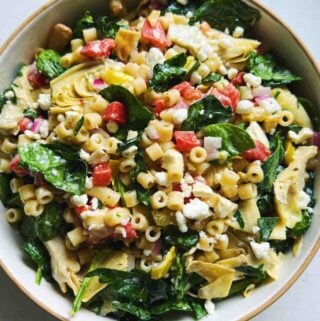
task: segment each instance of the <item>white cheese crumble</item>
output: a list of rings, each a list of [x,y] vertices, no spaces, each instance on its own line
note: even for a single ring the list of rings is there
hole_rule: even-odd
[[[244,34],[244,28],[240,26],[237,26],[234,31],[233,33],[233,37],[238,38],[242,37]]]
[[[269,148],[269,141],[265,133],[261,127],[258,123],[254,121],[253,123],[252,121],[246,130],[247,132],[254,141],[258,141],[264,145],[265,147]]]
[[[308,204],[310,203],[311,199],[309,195],[303,191],[300,191],[298,194],[297,200],[297,204],[299,208],[299,209],[303,210],[308,208]]]
[[[174,123],[174,124],[179,125],[183,123],[186,118],[187,120],[188,114],[188,113],[187,109],[174,109],[172,115],[172,119]]]
[[[182,5],[184,5],[184,6],[188,4],[188,0],[178,0],[176,1]]]
[[[127,136],[127,140],[130,140],[136,138],[138,135],[138,131],[129,130]]]
[[[79,207],[86,205],[88,201],[88,196],[85,194],[81,195],[75,195],[71,197],[71,202],[74,206]]]
[[[42,138],[44,138],[48,137],[49,133],[49,122],[47,120],[43,120],[39,128],[39,133]]]
[[[184,182],[188,184],[193,184],[194,182],[194,180],[191,174],[187,173],[186,173],[184,177]]]
[[[189,185],[182,180],[180,183],[181,190],[184,196],[185,197],[187,198],[191,196],[192,190],[192,186]]]
[[[210,301],[212,300],[207,299],[205,302],[204,306],[206,311],[207,311],[208,315],[213,315],[215,311],[215,306],[214,302]]]
[[[253,234],[257,234],[260,230],[261,229],[257,226],[253,226],[252,228],[252,232]]]
[[[175,215],[179,230],[181,231],[179,232],[186,233],[188,230],[188,226],[187,226],[185,217],[182,213],[181,211],[177,211]]]
[[[193,193],[195,197],[207,198],[213,195],[213,191],[210,186],[209,186],[205,184],[200,182],[196,182],[193,186]]]
[[[86,180],[85,185],[86,189],[90,189],[93,188],[93,182],[92,178],[86,177]]]
[[[250,244],[253,252],[257,259],[266,259],[268,256],[270,248],[270,243],[267,242],[257,243],[255,241],[251,241]]]
[[[171,183],[170,182],[168,178],[168,174],[165,172],[154,172],[154,176],[156,183],[160,186],[166,187],[170,186]]]
[[[82,149],[80,149],[80,158],[86,161],[88,161],[90,157],[90,154],[84,150]]]
[[[211,216],[212,214],[209,209],[209,205],[206,203],[196,198],[196,199],[191,200],[191,202],[187,204],[184,205],[182,210],[185,217],[195,220],[202,220],[207,218]]]
[[[307,128],[302,128],[298,134],[292,131],[289,131],[288,136],[289,139],[296,144],[300,144],[304,142],[306,140],[310,138],[311,138],[314,133],[311,129]]]
[[[152,251],[150,250],[144,250],[143,253],[144,256],[149,257],[152,253]]]
[[[241,100],[237,105],[236,112],[239,114],[247,114],[252,112],[254,107],[254,103],[248,100]]]
[[[261,78],[254,75],[250,73],[246,73],[248,74],[245,74],[243,78],[244,78],[244,80],[248,86],[253,87],[257,87],[261,85],[262,81],[262,79]]]
[[[268,98],[260,100],[259,99],[258,105],[264,109],[267,114],[272,114],[280,110],[281,110],[281,108],[277,101],[274,98],[270,97],[272,98]]]
[[[91,203],[92,210],[94,210],[98,209],[99,203],[98,199],[96,198],[92,198]]]
[[[49,110],[51,106],[52,102],[51,104],[51,95],[49,94],[39,94],[38,100],[37,101],[41,109],[42,108],[44,110]]]
[[[151,68],[152,68],[157,64],[163,64],[163,63],[165,60],[164,56],[161,50],[157,49],[159,48],[152,47],[146,55],[146,64]]]

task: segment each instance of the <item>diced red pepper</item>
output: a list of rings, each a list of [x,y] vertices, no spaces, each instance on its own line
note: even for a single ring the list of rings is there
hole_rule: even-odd
[[[106,121],[113,121],[119,124],[123,125],[127,123],[127,110],[126,106],[122,103],[117,101],[114,101],[107,106],[103,114],[103,120]]]
[[[24,118],[20,120],[18,124],[20,129],[20,132],[24,133],[24,132],[32,126],[32,121],[28,118],[24,117]]]
[[[10,163],[10,167],[11,171],[13,171],[16,175],[21,176],[25,176],[29,174],[29,171],[27,169],[20,167],[20,158],[18,154],[16,155],[15,155],[13,159],[12,159]]]
[[[149,19],[146,19],[142,28],[141,34],[142,38],[142,41],[148,43],[153,46],[157,47],[163,50],[164,50],[170,45],[170,41],[168,40],[164,29],[162,26],[160,21],[158,20],[154,26],[152,26],[148,20]]]
[[[39,72],[35,69],[31,71],[30,71],[28,75],[28,80],[30,84],[33,88],[39,88],[45,86],[47,83],[47,81],[46,77]]]
[[[103,163],[94,167],[93,172],[93,185],[96,186],[106,186],[110,184],[112,179],[112,171],[108,163]]]
[[[193,87],[189,82],[185,81],[173,87],[173,89],[175,89],[179,91],[181,96],[186,100],[191,101],[197,100],[201,98],[202,96],[202,95],[201,91]]]
[[[255,148],[247,151],[242,154],[242,158],[243,157],[249,161],[254,161],[259,160],[263,162],[264,162],[268,159],[271,154],[270,150],[267,149],[261,142],[257,141],[255,142],[256,146]]]
[[[244,79],[243,77],[245,73],[244,72],[240,72],[239,74],[232,79],[231,83],[236,86],[243,86],[245,84]]]
[[[195,132],[191,131],[176,131],[174,134],[175,139],[177,147],[177,149],[181,152],[187,152],[191,151],[194,147],[200,146],[200,141],[196,136]]]
[[[91,59],[102,58],[107,58],[110,56],[111,52],[116,46],[115,41],[112,39],[105,39],[101,40],[98,40],[90,42],[83,47],[81,51],[82,55]]]
[[[83,212],[88,211],[90,211],[92,209],[91,205],[83,205],[85,206],[75,207],[74,209],[77,215],[80,216]]]
[[[160,98],[155,99],[152,103],[152,107],[154,108],[154,112],[155,114],[159,114],[164,110],[165,110],[167,106],[166,105],[164,99]]]
[[[235,88],[233,84],[229,84],[224,88],[218,91],[215,87],[212,91],[212,94],[219,100],[224,107],[228,107],[229,106],[231,107],[233,111],[235,111],[238,103],[240,100],[240,92]]]
[[[138,237],[136,230],[133,228],[132,223],[128,222],[130,223],[128,223],[124,226],[126,233],[126,239],[134,239]]]

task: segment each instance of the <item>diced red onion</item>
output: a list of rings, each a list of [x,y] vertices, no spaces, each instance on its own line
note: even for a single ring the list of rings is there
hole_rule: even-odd
[[[34,121],[30,130],[35,133],[38,133],[39,131],[40,126],[42,125],[43,119],[39,118],[36,118]]]
[[[93,84],[95,89],[98,91],[99,91],[105,88],[106,87],[106,83],[101,79],[94,79],[94,80]]]
[[[320,132],[315,132],[313,135],[312,140],[312,144],[318,147],[319,149],[320,147]]]
[[[266,87],[260,86],[261,87],[254,88],[252,91],[253,95],[255,98],[264,97],[270,98],[272,94],[271,89],[270,87]]]
[[[145,130],[147,134],[150,139],[155,140],[159,139],[159,135],[156,129],[152,126],[148,126]]]
[[[157,256],[157,255],[161,254],[163,244],[162,246],[162,240],[160,239],[158,239],[154,244],[152,248],[152,254],[153,256]]]

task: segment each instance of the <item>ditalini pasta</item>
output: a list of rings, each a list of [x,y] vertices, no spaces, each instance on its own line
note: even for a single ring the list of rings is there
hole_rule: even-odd
[[[0,100],[0,198],[6,208],[5,219],[17,228],[25,241],[23,248],[37,266],[36,281],[40,282],[42,276],[56,283],[64,294],[70,287],[75,297],[72,309],[72,315],[83,306],[104,316],[108,314],[119,320],[154,320],[171,311],[191,312],[197,320],[214,311],[214,304],[230,296],[241,294],[246,297],[265,281],[278,278],[283,253],[291,249],[296,257],[303,243],[303,235],[311,224],[314,208],[313,189],[318,151],[317,117],[310,117],[303,106],[308,102],[298,98],[286,86],[301,79],[278,63],[270,53],[262,53],[260,41],[244,37],[259,18],[259,12],[240,1],[218,1],[110,1],[108,15],[95,17],[87,10],[71,28],[59,23],[53,27],[49,39],[49,48],[37,49],[32,63],[21,68],[15,80],[4,92]]]

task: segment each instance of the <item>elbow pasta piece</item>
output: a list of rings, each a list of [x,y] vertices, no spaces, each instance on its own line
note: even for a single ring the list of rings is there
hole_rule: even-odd
[[[62,56],[60,60],[61,65],[65,68],[69,68],[70,67],[75,63],[74,58],[73,51],[72,53],[68,53]],[[77,48],[74,52],[79,49]]]
[[[0,150],[7,154],[14,154],[14,153],[17,149],[18,146],[17,143],[16,139],[10,137],[6,137],[3,141],[1,145],[1,149]]]
[[[119,207],[107,211],[105,215],[105,224],[109,226],[113,227],[117,225],[126,225],[128,222],[130,218],[130,212],[127,208],[123,208]]]
[[[137,179],[138,182],[142,187],[146,189],[150,189],[155,183],[155,179],[151,172],[146,173],[142,172],[138,174]]]
[[[8,223],[13,224],[18,222],[22,220],[23,216],[23,211],[20,209],[12,208],[7,210],[5,216]]]
[[[196,164],[199,164],[205,162],[207,159],[207,152],[204,148],[200,147],[194,147],[190,152],[189,157],[190,161]]]
[[[84,29],[83,32],[83,37],[86,44],[90,42],[94,41],[98,39],[97,30],[96,28],[91,28],[87,29]]]
[[[285,110],[286,111],[281,111],[279,117],[279,125],[284,127],[288,127],[289,126],[293,123],[294,119],[294,118],[293,114],[289,111]]]
[[[33,185],[29,184],[28,185],[24,185],[20,187],[18,191],[20,196],[20,198],[23,204],[25,204],[28,200],[33,199],[37,198],[36,197],[35,191],[35,187]]]
[[[45,205],[51,202],[54,198],[54,194],[48,189],[44,187],[38,187],[35,192],[37,200],[39,203],[40,204]]]
[[[23,186],[23,180],[18,178],[14,178],[10,180],[10,188],[11,192],[15,194],[16,193],[18,193],[20,187]]]
[[[164,121],[159,121],[156,126],[157,132],[159,136],[159,141],[162,142],[168,142],[172,140],[173,136],[174,125]]]
[[[101,126],[102,122],[102,118],[100,114],[96,113],[88,113],[84,115],[84,125],[86,129],[91,130],[96,128],[100,128],[98,127]]]
[[[163,154],[163,152],[159,144],[157,143],[153,143],[153,144],[146,148],[146,152],[148,156],[149,156],[152,161],[156,161],[161,158],[162,158]]]
[[[102,96],[97,94],[96,96],[95,94],[89,104],[89,106],[90,112],[94,112],[99,114],[101,115],[104,111],[105,110],[108,103]]]
[[[159,209],[163,208],[167,206],[168,197],[167,194],[162,191],[158,191],[152,195],[150,199],[152,208],[155,209]]]
[[[181,210],[183,208],[184,204],[184,197],[183,193],[177,191],[173,191],[168,194],[167,206],[170,210],[177,211]]]
[[[182,154],[176,150],[172,149],[166,151],[163,156],[163,160],[162,167],[167,170],[168,174],[168,178],[171,183],[180,182],[180,181],[183,177],[184,173],[184,163]]]
[[[84,249],[79,251],[78,250],[77,254],[80,265],[83,266],[92,262],[93,256],[93,255],[90,249]]]
[[[0,173],[4,173],[7,174],[11,172],[10,163],[10,161],[6,159],[2,158],[0,160]]]
[[[130,208],[137,206],[139,203],[138,197],[137,196],[137,192],[135,191],[129,191],[125,193],[124,192],[123,198],[127,207]]]
[[[113,134],[117,133],[119,129],[119,125],[116,122],[112,121],[108,121],[106,125],[106,128],[109,133]]]
[[[201,176],[205,174],[210,168],[211,167],[210,163],[206,162],[205,162],[201,164],[198,164],[194,167],[196,167],[196,171],[197,175]]]
[[[218,219],[216,220],[211,221],[206,225],[206,229],[207,233],[211,236],[214,236],[222,234],[224,231],[225,225],[223,220]]]
[[[125,159],[120,162],[119,167],[120,172],[124,173],[128,173],[132,171],[136,166],[136,162],[135,162],[134,158],[130,158],[132,159]]]
[[[84,232],[84,230],[82,227],[78,227],[74,229],[67,233],[67,238],[70,242],[74,248],[80,247],[79,246],[80,244],[86,241],[87,237]]]
[[[102,230],[106,227],[105,220],[107,209],[102,209],[100,210],[90,211],[86,211],[81,214],[82,223],[84,228],[90,230],[90,232],[93,230],[97,231]]]
[[[131,221],[132,227],[136,230],[141,232],[145,232],[148,227],[149,227],[149,223],[146,217],[141,213],[134,213]]]
[[[149,273],[151,270],[153,266],[153,261],[151,259],[147,258],[142,258],[144,259],[141,259],[140,263],[140,267],[142,271]]]
[[[247,181],[251,183],[257,184],[262,182],[264,178],[264,173],[262,169],[260,164],[257,162],[253,162],[248,166],[246,176]]]
[[[106,146],[106,141],[102,134],[98,133],[93,133],[89,138],[84,144],[83,147],[86,151],[91,152],[91,153],[99,149],[104,148],[105,144]]]
[[[142,136],[141,137],[141,143],[144,148],[145,148],[153,144],[153,142],[148,136],[146,133],[147,132],[143,132]]]
[[[18,141],[17,145],[18,147],[22,147],[26,145],[31,143],[32,141],[32,139],[28,137],[24,134],[20,134],[18,137]]]
[[[31,216],[35,217],[39,216],[43,213],[44,209],[44,205],[40,204],[37,200],[33,199],[30,199],[26,201],[24,205],[24,211],[27,216]]]
[[[215,239],[212,237],[205,234],[207,233],[201,232],[200,231],[200,235],[198,244],[198,248],[203,251],[205,252],[209,252],[213,251],[215,243]]]
[[[168,108],[170,109],[166,109],[161,112],[160,115],[161,120],[171,123],[173,123],[173,113],[174,109],[172,108]]]
[[[84,46],[84,43],[83,39],[74,39],[72,40],[71,41],[71,51],[74,52],[78,50],[80,48]]]
[[[162,96],[163,101],[164,99],[165,104],[167,107],[171,107],[175,105],[179,102],[181,97],[180,96],[180,92],[176,89],[172,89],[168,91],[163,93]]]
[[[100,200],[105,206],[114,207],[117,205],[120,199],[120,193],[116,192],[110,188],[106,187],[93,187],[93,188],[86,191],[86,192],[89,196],[94,197]]]
[[[150,226],[146,229],[145,234],[146,240],[150,242],[155,242],[161,237],[161,233],[160,229],[156,226]]]
[[[232,199],[236,197],[238,193],[238,182],[240,178],[236,173],[230,170],[226,169],[221,173],[220,185],[221,183],[221,190],[224,195],[225,196],[230,199]]]
[[[133,81],[133,84],[135,95],[139,96],[143,94],[147,91],[147,85],[144,79],[142,78],[138,78]]]
[[[124,66],[123,72],[132,76],[135,77],[138,72],[139,68],[139,64],[130,62]]]
[[[248,184],[243,184],[239,185],[238,191],[239,197],[242,200],[246,200],[253,199],[257,197],[257,185],[256,185],[252,183],[246,183]]]
[[[105,147],[108,154],[117,155],[118,145],[120,142],[119,140],[113,137],[111,137],[107,139],[105,143]]]

